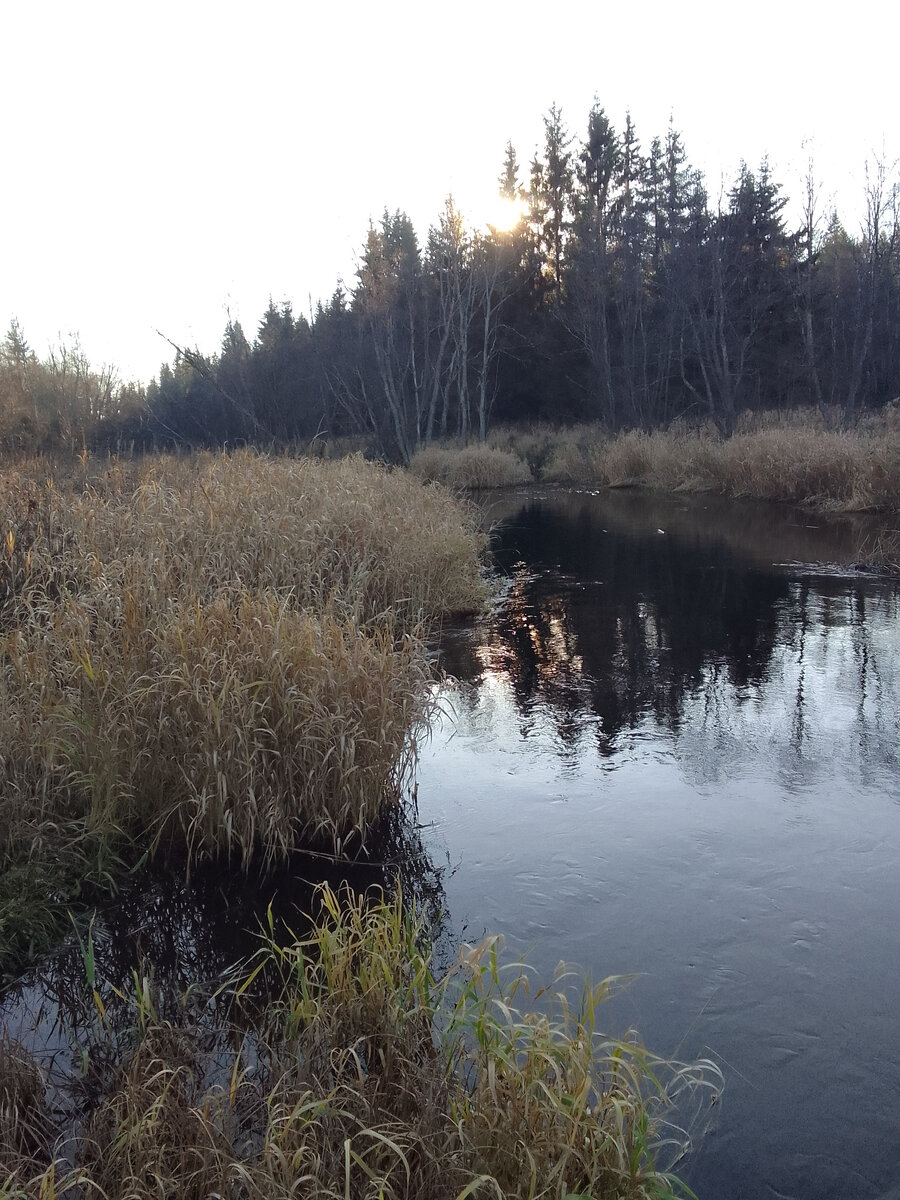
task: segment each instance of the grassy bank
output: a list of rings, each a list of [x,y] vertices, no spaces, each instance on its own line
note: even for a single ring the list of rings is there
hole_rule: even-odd
[[[340,852],[361,847],[383,807],[398,801],[415,752],[415,737],[430,717],[424,634],[443,613],[473,610],[482,603],[481,538],[464,510],[444,491],[354,458],[338,462],[299,461],[244,454],[79,467],[69,478],[51,479],[42,463],[5,471],[0,482],[0,838],[0,958],[13,958],[45,943],[61,911],[83,885],[109,885],[126,860],[173,843],[193,858],[224,853],[247,861],[281,858],[300,842],[314,840]]]
[[[0,1197],[85,1195],[276,1200],[289,1197],[460,1200],[469,1197],[637,1200],[681,1194],[677,1181],[662,1169],[685,1148],[688,1136],[669,1122],[708,1109],[720,1076],[710,1062],[686,1066],[649,1055],[632,1034],[620,1041],[600,1034],[596,1018],[611,981],[586,989],[574,1008],[564,1000],[565,979],[555,979],[550,992],[537,991],[522,966],[504,966],[495,937],[462,951],[458,967],[435,978],[421,923],[397,899],[370,903],[324,890],[321,914],[308,936],[281,945],[270,937],[256,958],[236,973],[218,1005],[231,998],[227,1016],[214,1037],[209,1030],[205,997],[193,997],[165,1020],[147,977],[137,974],[131,995],[116,997],[98,979],[85,980],[85,1000],[95,1011],[92,1036],[81,1048],[90,1086],[69,1078],[62,1108],[49,1105],[40,1067],[16,1045],[0,1043]],[[117,1013],[130,1006],[130,1019],[121,1024]]]
[[[477,443],[465,446],[429,446],[419,451],[412,457],[409,468],[411,473],[422,480],[439,482],[454,489],[468,490],[510,486],[533,481],[532,471],[522,457],[505,448]]]
[[[632,431],[609,437],[600,427],[587,425],[558,430],[542,427],[499,430],[492,435],[490,447],[478,448],[486,457],[491,450],[500,465],[491,486],[520,482],[529,475],[541,481],[608,487],[639,486],[672,492],[708,492],[727,496],[799,503],[830,511],[900,512],[900,416],[891,409],[852,432],[827,431],[817,413],[757,414],[745,418],[736,435],[724,440],[714,429],[680,427],[649,433]],[[486,487],[482,477],[472,477],[464,456],[474,450],[435,449],[424,452],[417,469],[421,477],[436,477],[456,487]]]
[[[704,432],[628,433],[609,440],[591,436],[573,437],[552,448],[543,477],[553,481],[586,483],[603,486],[644,486],[666,491],[707,492],[728,496],[798,503],[829,511],[883,512],[900,510],[900,437],[895,434],[834,433],[822,430],[773,428],[743,432],[725,441]]]

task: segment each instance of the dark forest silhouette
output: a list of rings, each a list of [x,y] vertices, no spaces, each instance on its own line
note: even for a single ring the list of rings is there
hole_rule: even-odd
[[[237,322],[228,322],[218,354],[207,356],[184,347],[147,387],[119,383],[112,372],[93,370],[76,344],[39,362],[14,321],[0,351],[0,443],[13,450],[87,446],[99,449],[307,443],[318,437],[360,435],[371,451],[405,463],[416,450],[436,440],[485,438],[493,422],[594,420],[611,430],[663,427],[678,418],[711,420],[727,436],[746,409],[817,406],[828,425],[852,427],[863,409],[883,405],[900,392],[900,215],[897,178],[877,160],[867,173],[862,229],[854,236],[819,205],[812,168],[806,181],[800,228],[787,228],[785,195],[764,161],[756,170],[744,165],[724,196],[712,197],[701,174],[689,164],[680,133],[672,126],[644,148],[630,117],[618,132],[599,105],[591,111],[583,139],[572,137],[555,105],[545,117],[544,149],[524,168],[509,143],[499,182],[502,195],[522,202],[523,217],[513,230],[468,230],[451,197],[422,245],[407,215],[387,212],[368,231],[353,289],[340,285],[309,319],[271,301],[251,340]]]

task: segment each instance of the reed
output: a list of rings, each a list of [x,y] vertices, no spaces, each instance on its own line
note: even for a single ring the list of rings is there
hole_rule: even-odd
[[[152,846],[177,838],[196,856],[225,852],[243,859],[283,857],[303,839],[326,841],[338,849],[354,836],[359,844],[385,804],[398,800],[414,756],[414,736],[429,716],[428,674],[417,630],[397,634],[390,625],[364,631],[352,622],[296,610],[270,593],[242,593],[201,604],[173,603],[150,624],[139,595],[99,592],[68,599],[49,623],[7,637],[7,687],[0,691],[0,733],[6,746],[4,793],[19,811],[77,813],[93,834],[138,833]]]
[[[45,1101],[43,1077],[37,1065],[20,1046],[5,1034],[0,1034],[0,1197],[3,1193],[3,1179],[20,1175],[48,1156],[52,1143],[50,1122]]]
[[[527,464],[518,456],[510,451],[486,444],[476,443],[458,447],[432,445],[418,451],[411,460],[409,470],[415,476],[424,480],[437,481],[453,490],[471,490],[518,485],[532,481],[532,474]]]
[[[856,551],[855,561],[860,567],[889,575],[900,575],[900,529],[892,528],[883,530],[879,534],[865,536],[859,540]]]
[[[30,598],[79,590],[101,572],[108,587],[123,589],[135,579],[153,582],[159,603],[186,595],[205,599],[224,590],[270,590],[281,596],[289,592],[295,607],[338,606],[342,614],[365,623],[389,612],[414,621],[477,609],[485,597],[478,558],[485,547],[474,520],[439,487],[424,487],[405,472],[393,472],[355,457],[334,462],[269,457],[244,451],[228,456],[164,457],[94,469],[90,474],[38,479],[40,465],[0,476],[0,512],[5,520],[0,556],[12,545],[9,568],[0,567],[0,602],[26,604]]]
[[[283,857],[301,841],[315,840],[341,852],[364,846],[368,830],[402,792],[431,706],[425,637],[445,613],[475,610],[486,598],[481,563],[485,543],[472,515],[442,489],[355,458],[337,462],[277,459],[244,452],[230,457],[162,458],[95,469],[88,462],[60,482],[42,474],[43,464],[0,477],[0,640],[0,863],[0,959],[42,944],[64,905],[87,876],[115,878],[115,854],[131,857],[175,840],[193,857],[225,853],[248,861]],[[24,891],[4,886],[16,878],[30,881]]]
[[[564,436],[549,456],[544,478],[550,481],[608,486],[642,486],[668,491],[712,492],[724,495],[804,504],[820,510],[847,511],[900,511],[900,440],[891,429],[838,432],[797,424],[752,428],[724,440],[708,429],[647,432],[632,431],[610,438],[598,430],[580,429],[576,436]]]
[[[613,983],[584,988],[578,1006],[537,988],[520,964],[504,965],[497,937],[463,949],[457,967],[436,979],[422,922],[401,901],[354,896],[322,890],[320,912],[307,935],[281,946],[269,932],[258,956],[231,977],[231,1035],[218,1040],[214,1066],[208,1060],[209,1033],[185,1016],[176,1024],[163,1022],[144,998],[131,1046],[119,1045],[120,1062],[75,1142],[60,1141],[27,1163],[34,1195],[61,1196],[77,1182],[88,1194],[235,1198],[341,1197],[347,1200],[464,1200],[468,1196],[554,1200],[596,1196],[630,1200],[686,1194],[668,1167],[688,1143],[668,1122],[690,1096],[705,1110],[717,1094],[720,1077],[712,1063],[669,1064],[645,1052],[633,1034],[617,1041],[598,1032],[596,1014]],[[74,1162],[71,1170],[54,1172],[46,1159],[54,1154]],[[23,1165],[11,1177],[24,1185],[27,1172]],[[559,977],[549,987],[563,993]]]

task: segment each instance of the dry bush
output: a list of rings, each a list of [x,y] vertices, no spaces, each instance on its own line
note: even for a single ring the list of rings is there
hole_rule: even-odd
[[[177,1196],[181,1200],[207,1200],[211,1196],[241,1196],[246,1173],[234,1150],[235,1102],[240,1079],[234,1076],[232,1088],[204,1088],[201,1049],[196,1033],[154,1023],[148,1028],[132,1057],[118,1071],[113,1090],[92,1116],[78,1154],[81,1179],[101,1195],[132,1198]]]
[[[854,558],[855,564],[863,568],[890,575],[900,575],[900,529],[885,529],[879,534],[866,536],[859,541]]]
[[[162,578],[167,596],[194,592],[202,597],[229,588],[268,589],[280,595],[289,591],[296,607],[339,605],[346,614],[364,622],[398,609],[413,620],[477,608],[484,599],[478,560],[483,545],[472,521],[441,489],[425,489],[403,472],[392,472],[356,457],[335,462],[270,458],[244,451],[234,456],[199,455],[196,459],[152,459],[143,470],[140,486],[117,502],[79,504],[75,515],[86,543],[104,564],[118,561]]]
[[[568,430],[558,429],[548,424],[536,423],[523,425],[500,425],[491,430],[487,444],[497,449],[510,453],[526,463],[534,478],[541,478],[550,455],[561,439],[569,434]]]
[[[822,432],[839,428],[841,419],[841,411],[839,406],[832,406],[827,409],[827,423],[821,411],[816,406],[801,406],[796,408],[747,410],[739,414],[736,425],[736,431],[739,435],[774,430],[802,429],[808,431]]]
[[[359,843],[384,806],[398,799],[412,762],[415,732],[428,719],[431,696],[421,640],[414,631],[396,635],[389,626],[364,631],[352,622],[299,611],[268,593],[168,606],[153,625],[131,591],[123,604],[108,594],[71,597],[46,624],[33,631],[16,630],[7,640],[7,687],[0,689],[0,733],[8,750],[5,766],[6,792],[34,805],[32,782],[41,777],[53,786],[44,808],[81,811],[87,829],[148,831],[154,841],[177,835],[195,855],[234,851],[246,860],[260,850],[268,858],[284,855],[304,838],[326,840],[337,847],[354,833]]]
[[[40,1163],[41,1157],[46,1158],[50,1145],[50,1124],[45,1104],[43,1079],[37,1065],[16,1042],[3,1033],[0,1037],[0,1196],[4,1176],[26,1173]]]
[[[269,589],[280,595],[289,592],[296,607],[340,606],[344,614],[366,622],[390,612],[415,620],[477,609],[485,598],[479,562],[485,543],[474,521],[440,488],[424,488],[404,472],[392,472],[356,457],[335,462],[279,459],[244,452],[231,456],[162,457],[127,467],[116,464],[81,488],[76,480],[37,480],[18,471],[0,477],[0,513],[7,521],[0,529],[0,558],[11,540],[16,561],[10,570],[0,563],[0,612],[15,620],[11,605],[79,590],[101,572],[111,588],[123,588],[143,579],[154,583],[161,604],[186,594],[204,599],[228,589]],[[18,583],[3,586],[10,574]]]
[[[572,484],[588,482],[585,456],[581,448],[568,444],[551,448],[541,474],[541,479],[546,482],[552,482]]]
[[[604,482],[611,486],[626,486],[641,483],[652,473],[656,464],[654,455],[655,437],[640,431],[629,431],[604,444],[601,458]]]
[[[756,496],[763,499],[791,501],[825,496],[829,487],[839,489],[842,497],[847,494],[853,474],[852,447],[849,441],[824,441],[825,435],[805,430],[770,430],[734,436],[720,447],[719,456],[726,493],[737,496]]]
[[[596,448],[570,440],[564,440],[554,447],[548,456],[542,478],[548,482],[601,485],[604,481],[602,467]]]
[[[532,474],[527,464],[513,452],[484,444],[474,444],[462,447],[429,446],[417,452],[411,460],[409,469],[412,474],[421,479],[436,481],[452,489],[468,490],[510,486],[530,482]]]
[[[430,695],[420,640],[411,633],[395,639],[390,628],[365,633],[352,623],[295,611],[268,595],[242,598],[235,607],[223,600],[179,613],[160,630],[155,668],[137,689],[138,756],[130,754],[135,802],[183,835],[195,853],[238,849],[246,860],[261,846],[266,856],[285,855],[303,839],[325,840],[338,849],[354,834],[360,843],[387,803],[398,801],[413,759],[415,731],[428,719]]]
[[[858,458],[859,468],[855,477],[853,493],[846,507],[851,510],[862,511],[900,512],[900,427],[881,436],[868,438],[861,441]]]

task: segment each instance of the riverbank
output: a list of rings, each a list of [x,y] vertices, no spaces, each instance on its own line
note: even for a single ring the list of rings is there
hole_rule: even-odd
[[[611,436],[599,426],[583,425],[560,429],[510,427],[493,432],[486,447],[430,447],[414,456],[410,469],[421,478],[437,478],[451,487],[480,488],[538,481],[609,487],[640,486],[663,491],[708,492],[739,498],[752,498],[802,504],[826,511],[900,513],[900,413],[889,409],[852,432],[827,430],[814,412],[754,414],[745,417],[734,436],[724,439],[714,428],[678,426],[652,432],[630,431]]]
[[[358,854],[386,809],[398,803],[415,757],[416,737],[430,719],[426,635],[443,614],[473,611],[484,602],[483,539],[466,510],[444,491],[356,458],[330,463],[240,453],[77,466],[53,478],[44,462],[6,470],[0,481],[0,629],[2,633],[0,691],[0,962],[4,969],[53,941],[68,908],[87,889],[114,889],[117,876],[138,858],[164,849],[186,855],[188,863],[210,856],[266,866],[302,843]]]
[[[615,489],[636,487],[673,494],[708,494],[737,499],[755,499],[803,506],[815,512],[900,516],[900,414],[890,408],[853,432],[827,430],[816,413],[749,415],[731,438],[723,439],[713,427],[674,427],[666,431],[630,431],[610,437],[600,426],[583,425],[564,429],[512,427],[495,431],[487,446],[432,446],[414,456],[409,469],[421,479],[438,479],[446,486],[460,491],[517,485],[529,481]],[[890,526],[856,546],[851,562],[871,568],[900,572],[900,530]]]
[[[670,1063],[647,1053],[631,1032],[618,1041],[598,1033],[595,1010],[611,988],[558,978],[535,991],[521,964],[504,965],[495,936],[462,951],[458,968],[433,972],[426,925],[395,883],[388,899],[322,890],[310,932],[292,935],[269,905],[263,950],[223,980],[189,976],[176,985],[142,957],[118,979],[103,978],[86,909],[142,857],[222,866],[215,902],[227,905],[241,868],[258,876],[309,846],[325,848],[336,864],[368,849],[385,813],[400,812],[418,742],[435,704],[426,639],[444,615],[476,611],[484,603],[483,540],[472,513],[441,488],[357,459],[311,462],[242,454],[112,463],[51,479],[36,465],[2,475],[0,738],[4,747],[0,796],[0,953],[8,974],[55,940],[74,909],[80,969],[51,971],[56,1021],[39,1015],[0,1037],[0,1197],[62,1197],[93,1189],[110,1196],[349,1197],[569,1196],[596,1192],[632,1200],[680,1194],[666,1168],[688,1144],[673,1106],[690,1094],[707,1109],[721,1082],[715,1065]],[[33,1039],[50,1026],[67,1042],[42,1058]]]

